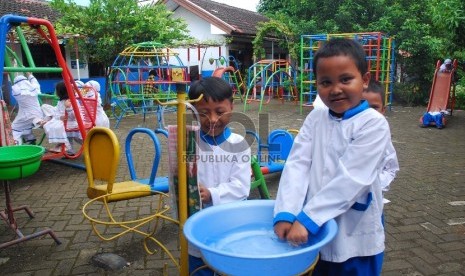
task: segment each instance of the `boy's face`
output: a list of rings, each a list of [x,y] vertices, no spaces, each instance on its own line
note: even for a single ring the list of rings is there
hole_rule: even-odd
[[[318,93],[321,99],[333,112],[342,113],[358,105],[362,99],[363,90],[367,88],[370,77],[369,71],[362,76],[355,63],[351,57],[343,55],[342,55],[319,59],[316,69],[317,76],[316,80]]]
[[[200,100],[201,101],[195,103],[195,107],[199,113],[202,131],[206,133],[211,136],[216,136],[222,133],[227,125],[229,124],[232,114],[233,106],[232,102],[228,99],[221,101],[216,102],[211,99],[210,98],[208,102],[204,99]]]
[[[368,91],[364,91],[366,92],[363,92],[363,98],[369,102],[370,107],[376,110],[382,114],[384,114],[385,110],[384,105],[383,107],[382,95],[378,93]]]

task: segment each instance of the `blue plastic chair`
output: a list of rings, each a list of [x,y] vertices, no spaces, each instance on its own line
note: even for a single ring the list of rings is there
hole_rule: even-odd
[[[277,129],[270,132],[267,138],[266,144],[262,143],[260,137],[254,132],[247,130],[245,134],[252,135],[258,144],[257,149],[257,158],[260,162],[260,166],[263,174],[267,174],[282,171],[293,144],[294,137],[289,131],[281,129]],[[264,156],[263,149],[267,149],[267,154]]]
[[[146,128],[134,128],[128,133],[125,144],[125,152],[128,166],[130,174],[131,180],[144,184],[150,185],[152,191],[157,191],[167,193],[169,190],[168,176],[161,176],[157,177],[158,166],[159,166],[161,155],[161,145],[158,138],[157,139],[156,133],[164,135],[167,137],[168,133],[164,130],[153,130]],[[152,140],[154,144],[155,154],[152,166],[151,174],[149,178],[138,178],[135,168],[131,151],[131,147],[132,137],[137,133],[144,133],[148,135]]]

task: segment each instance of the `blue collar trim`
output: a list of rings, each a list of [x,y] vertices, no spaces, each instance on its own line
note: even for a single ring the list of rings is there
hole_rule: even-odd
[[[28,80],[25,78],[23,79],[17,80],[17,81],[13,83],[16,84],[17,84],[23,81],[24,81]]]
[[[221,144],[229,138],[231,134],[231,131],[229,127],[226,127],[222,133],[216,136],[211,136],[201,130],[200,131],[200,136],[202,140],[211,145],[219,145]]]
[[[337,117],[343,120],[346,119],[348,119],[365,110],[371,108],[366,100],[362,100],[359,105],[356,106],[348,110],[341,115],[341,114],[336,113],[330,109],[329,112],[332,116]]]

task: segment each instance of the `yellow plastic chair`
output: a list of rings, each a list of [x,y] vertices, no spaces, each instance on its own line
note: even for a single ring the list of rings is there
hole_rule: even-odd
[[[85,146],[84,157],[89,185],[87,189],[87,194],[90,199],[94,199],[101,196],[107,195],[99,201],[111,202],[152,195],[152,192],[149,185],[143,185],[134,181],[127,181],[115,183],[115,180],[120,157],[120,150],[119,143],[116,136],[111,129],[105,128],[98,128],[96,127],[89,132],[84,144]],[[104,182],[101,184],[97,184],[96,180]]]
[[[120,158],[120,147],[116,136],[110,128],[94,127],[89,132],[86,137],[84,144],[84,160],[86,168],[88,181],[87,195],[90,200],[83,206],[83,214],[90,222],[94,231],[100,239],[107,241],[112,240],[132,232],[140,234],[144,237],[144,248],[150,254],[154,254],[157,250],[149,250],[148,241],[153,242],[166,252],[176,265],[180,266],[169,250],[158,240],[154,236],[160,219],[164,219],[172,222],[178,224],[179,222],[165,214],[170,208],[164,204],[164,200],[168,197],[168,194],[152,189],[152,186],[132,180],[120,182],[115,182],[115,180]],[[143,217],[130,220],[124,220],[119,218],[125,216],[124,209],[116,214],[113,213],[117,208],[108,203],[134,199],[159,194],[158,202],[156,210]],[[151,231],[151,222],[156,223]],[[144,229],[139,229],[145,225]],[[117,228],[110,230],[107,228]]]
[[[297,129],[288,129],[287,131],[293,135],[295,139],[295,137],[299,132],[299,130]]]

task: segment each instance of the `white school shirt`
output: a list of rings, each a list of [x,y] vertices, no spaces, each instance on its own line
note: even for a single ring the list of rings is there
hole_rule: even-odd
[[[208,205],[203,205],[203,209],[210,206],[245,200],[246,200],[250,193],[251,171],[251,164],[250,166],[251,154],[250,147],[241,135],[230,132],[229,128],[226,128],[227,137],[225,141],[219,141],[219,145],[212,145],[208,143],[209,139],[199,139],[199,150],[197,164],[197,180],[199,184],[203,184],[211,192],[212,204]],[[198,257],[201,257],[200,251],[190,243],[188,249],[190,255]]]
[[[41,94],[40,85],[35,77],[31,74],[28,79],[24,76],[20,75],[14,79],[14,84],[12,87],[12,94],[18,104],[18,113],[12,123],[12,129],[19,132],[24,131],[30,131],[33,126],[33,121],[42,119],[43,115],[39,104],[38,95]]]
[[[318,94],[317,94],[315,99],[313,103],[314,110],[315,109],[327,108],[326,106],[321,99]]]
[[[380,174],[380,179],[382,191],[384,192],[388,191],[390,187],[390,183],[395,179],[396,174],[399,170],[399,165],[396,153],[396,151],[391,141],[390,144],[389,142],[385,151],[385,156],[383,160],[383,169],[381,173]]]
[[[384,164],[382,172],[380,174],[381,185],[383,192],[388,191],[390,187],[390,183],[395,179],[396,174],[399,170],[399,166],[395,149],[391,141],[387,146],[384,159]],[[322,102],[321,98],[317,95],[313,104],[314,109],[323,108],[327,109],[326,105]]]
[[[102,104],[102,100],[99,92],[97,92],[97,107],[96,112],[95,125],[99,127],[103,127],[110,128],[110,122],[108,117],[103,108]],[[95,96],[93,89],[90,89],[88,93],[83,97],[87,98],[94,98]]]
[[[450,72],[452,68],[452,66],[449,68],[448,69],[445,63],[441,64],[441,65],[439,69],[439,72]]]
[[[57,101],[57,105],[54,108],[49,105],[44,104],[42,107],[45,113],[50,115],[53,111],[52,119],[47,122],[43,125],[44,130],[49,140],[49,143],[68,143],[68,136],[64,125],[64,121],[60,117],[65,116],[66,112],[68,115],[67,128],[73,128],[77,127],[77,122],[73,113],[72,108],[66,108],[65,104],[66,104],[67,99]]]
[[[244,138],[240,135],[234,133],[230,133],[229,137],[223,142],[218,145],[212,145],[201,139],[199,143],[199,159],[197,163],[197,181],[209,189],[212,199],[212,205],[217,205],[236,201],[245,200],[249,196],[251,179],[250,148]]]
[[[336,118],[329,114],[328,109],[320,109],[312,111],[307,117],[295,140],[281,177],[274,211],[275,215],[275,223],[283,217],[298,219],[307,229],[311,228],[315,232],[324,223],[334,218],[338,226],[337,236],[328,244],[321,248],[320,255],[322,260],[333,262],[343,262],[350,258],[358,256],[370,256],[378,254],[384,251],[384,230],[381,220],[383,209],[382,194],[379,174],[383,168],[383,157],[391,136],[388,123],[380,113],[369,107],[347,119]],[[370,191],[373,198],[365,211],[360,211],[350,208],[356,203],[366,204]]]
[[[399,166],[395,149],[391,141],[387,146],[384,159],[384,164],[382,172],[380,173],[381,185],[383,192],[388,191],[390,187],[390,183],[395,179],[396,174],[399,170]],[[314,109],[323,108],[328,109],[326,105],[322,101],[318,94],[313,103]]]

